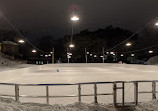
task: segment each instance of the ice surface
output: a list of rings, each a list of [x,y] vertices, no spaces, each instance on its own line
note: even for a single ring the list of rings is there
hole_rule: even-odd
[[[35,66],[27,68],[20,69],[1,72],[0,73],[0,82],[17,83],[39,84],[42,83],[46,84],[47,83],[72,83],[87,82],[116,81],[126,81],[145,80],[157,80],[158,78],[158,73],[157,75],[158,70],[158,66],[144,65],[138,65],[118,64],[49,64],[47,65]]]

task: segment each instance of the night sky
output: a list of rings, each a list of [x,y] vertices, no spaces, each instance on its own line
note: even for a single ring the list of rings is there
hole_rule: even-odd
[[[46,35],[51,35],[56,38],[62,37],[66,34],[71,34],[71,29],[72,23],[70,20],[71,16],[75,9],[80,19],[75,25],[75,33],[85,29],[94,30],[100,28],[104,28],[109,25],[120,26],[120,27],[128,29],[132,31],[136,31],[148,22],[154,18],[158,16],[158,0],[0,0],[0,10],[18,29],[22,29],[26,31],[30,32],[30,36],[37,38]],[[0,21],[0,28],[2,29],[10,27],[4,20],[1,16]]]

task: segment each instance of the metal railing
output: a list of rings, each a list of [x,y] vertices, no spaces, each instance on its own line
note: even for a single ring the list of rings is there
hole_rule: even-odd
[[[126,83],[130,83],[134,84],[134,102],[133,100],[134,105],[137,105],[139,101],[138,100],[139,94],[147,93],[151,93],[152,95],[152,99],[156,99],[156,93],[158,93],[158,91],[156,91],[156,84],[158,81],[158,80],[154,81],[123,81],[105,82],[92,82],[84,83],[66,84],[22,84],[4,83],[0,83],[0,85],[10,85],[15,87],[15,95],[0,94],[0,96],[9,97],[15,97],[15,100],[18,101],[19,101],[19,98],[45,98],[48,105],[49,103],[49,99],[52,98],[58,98],[77,97],[79,102],[83,101],[82,100],[82,97],[87,96],[93,96],[94,98],[94,102],[97,103],[98,103],[98,96],[108,95],[112,95],[113,97],[113,105],[117,107],[118,106],[117,97],[117,92],[118,90],[122,90],[122,103],[118,105],[120,105],[124,106],[125,104],[125,85]],[[49,87],[52,86],[78,86],[78,94],[76,95],[64,95],[54,96],[50,96],[49,91]],[[44,96],[36,96],[20,95],[19,93],[20,91],[19,86],[42,86],[46,87],[46,95]],[[113,84],[113,92],[111,93],[98,93],[97,88],[99,84]],[[82,94],[82,86],[85,85],[94,85],[94,94]],[[152,83],[152,90],[150,91],[139,91],[138,85],[140,84],[138,83]],[[120,87],[118,87],[118,84],[122,84],[122,86]]]

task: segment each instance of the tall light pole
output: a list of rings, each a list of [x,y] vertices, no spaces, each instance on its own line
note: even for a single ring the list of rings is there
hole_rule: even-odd
[[[74,16],[71,18],[72,22],[72,27],[71,40],[69,47],[72,48],[75,46],[72,42],[73,35],[74,31],[74,22],[78,21],[79,19],[79,17],[75,16]]]

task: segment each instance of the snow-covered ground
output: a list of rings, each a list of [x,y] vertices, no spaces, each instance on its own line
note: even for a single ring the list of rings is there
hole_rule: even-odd
[[[16,69],[28,67],[32,66],[28,64],[26,64],[26,61],[18,60],[11,56],[4,54],[0,52],[0,72],[3,71],[11,70]]]
[[[0,98],[0,111],[158,111],[158,100],[156,99],[148,102],[142,103],[137,106],[121,107],[116,108],[112,106],[104,104],[93,104],[95,103],[87,104],[79,102],[73,103],[75,104],[62,105],[57,104],[51,105],[46,104],[30,103],[25,103],[17,102],[12,99],[2,98]]]

